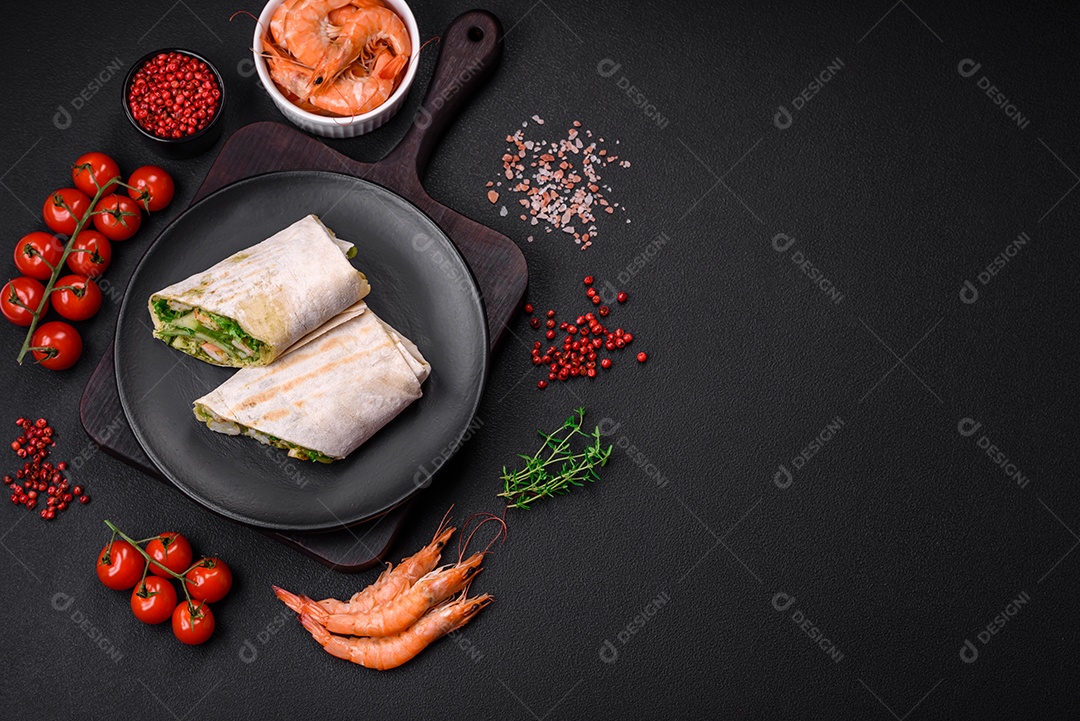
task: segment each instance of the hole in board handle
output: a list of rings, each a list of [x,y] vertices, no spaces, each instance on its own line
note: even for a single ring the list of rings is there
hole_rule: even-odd
[[[474,26],[469,29],[467,33],[467,37],[472,41],[477,42],[481,41],[484,37],[484,33],[483,29],[477,26]]]

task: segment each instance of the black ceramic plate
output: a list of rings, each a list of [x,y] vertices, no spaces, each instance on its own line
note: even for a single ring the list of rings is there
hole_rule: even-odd
[[[451,454],[474,417],[487,378],[488,338],[482,297],[465,261],[445,234],[411,203],[376,185],[346,175],[298,170],[248,178],[215,192],[181,214],[161,235],[137,267],[122,305],[115,340],[116,374],[120,398],[132,429],[147,454],[169,479],[189,496],[222,515],[257,527],[302,531],[326,530],[364,520],[393,508],[418,490]],[[152,336],[147,301],[151,294],[267,237],[312,212],[340,237],[359,246],[353,263],[371,282],[370,308],[417,344],[433,368],[419,399],[350,456],[328,465],[299,461],[251,439],[212,433],[192,414],[192,402],[222,383],[235,371],[209,365],[172,349]]]

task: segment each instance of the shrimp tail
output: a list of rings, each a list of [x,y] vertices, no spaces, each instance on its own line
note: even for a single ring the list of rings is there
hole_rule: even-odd
[[[326,628],[319,624],[316,620],[306,613],[300,612],[300,618],[301,622],[304,627],[320,645],[326,646],[331,639],[331,634]]]
[[[310,616],[320,623],[325,625],[330,615],[328,611],[311,598],[301,594],[298,598],[300,605],[299,613],[303,613]]]
[[[300,618],[302,624],[316,641],[330,654],[341,659],[356,662],[353,658],[353,644],[349,640],[331,633],[314,619],[305,613],[301,613]],[[360,639],[351,639],[355,642]]]
[[[304,603],[301,597],[275,585],[271,585],[272,588],[277,598],[283,602],[287,606],[296,613],[300,613],[303,609]]]
[[[391,80],[395,79],[408,62],[410,57],[402,55],[395,55],[391,52],[387,50],[382,50],[376,56],[374,66],[371,74],[385,80]]]

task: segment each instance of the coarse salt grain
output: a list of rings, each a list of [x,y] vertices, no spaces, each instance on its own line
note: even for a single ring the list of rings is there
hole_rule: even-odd
[[[556,141],[526,139],[522,130],[506,136],[507,148],[501,159],[508,189],[525,196],[517,201],[528,213],[518,216],[535,227],[543,220],[547,234],[556,228],[573,237],[582,250],[591,246],[597,235],[595,208],[602,208],[606,214],[613,214],[615,209],[626,210],[618,203],[609,203],[603,195],[612,188],[602,182],[598,171],[609,165],[627,169],[631,164],[598,147],[604,140],[584,142],[580,136],[581,121],[575,120],[567,131],[567,138]],[[489,190],[488,199],[494,205],[498,200],[498,193]],[[538,125],[544,125],[544,120],[535,114],[531,119]],[[591,139],[594,133],[584,128],[584,136]],[[582,223],[586,229],[578,232],[575,221]],[[509,212],[502,205],[499,216],[506,216]],[[500,181],[493,184],[497,187],[503,185]],[[490,180],[485,187],[493,187]]]

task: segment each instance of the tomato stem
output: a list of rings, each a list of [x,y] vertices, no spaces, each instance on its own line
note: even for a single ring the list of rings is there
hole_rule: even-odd
[[[145,581],[147,577],[148,572],[150,568],[149,563],[144,564],[144,568],[142,573],[142,577],[138,585],[138,587],[141,591],[145,592]]]
[[[34,309],[30,308],[29,306],[22,302],[15,291],[14,285],[11,289],[11,293],[8,302],[13,305],[23,308],[33,313]]]
[[[116,532],[114,531],[111,537],[105,553],[102,560],[107,565],[111,565],[111,554],[113,546],[116,536]]]
[[[85,291],[85,287],[67,286],[56,286],[49,292],[53,293],[64,290],[69,290],[73,292],[78,298],[82,298]]]
[[[25,247],[24,254],[28,257],[32,257],[36,256],[40,258],[42,262],[50,268],[50,270],[55,270],[55,267],[46,259],[44,255],[31,245],[27,244]]]
[[[145,193],[146,191],[139,188],[135,186],[130,185],[121,181],[117,178],[115,180],[115,184],[131,190],[139,190]]]
[[[37,352],[41,352],[46,356],[40,360],[44,360],[55,357],[59,354],[59,350],[57,348],[50,346],[29,346],[26,350]]]
[[[53,195],[53,203],[67,211],[70,215],[74,216],[74,213],[63,197],[63,196],[57,193]]]
[[[185,578],[183,574],[178,574],[152,557],[141,547],[140,542],[133,539],[122,532],[110,521],[106,519],[104,522],[114,533],[114,537],[118,535],[134,547],[137,552],[144,557],[148,564],[152,563],[162,569],[181,582],[185,592],[190,600],[186,586],[190,581]]]

